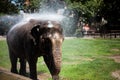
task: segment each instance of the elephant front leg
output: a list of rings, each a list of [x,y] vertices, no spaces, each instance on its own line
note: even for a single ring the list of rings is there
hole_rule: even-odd
[[[21,58],[20,59],[20,69],[19,74],[25,76],[26,76],[26,60]]]
[[[33,59],[28,60],[30,71],[30,78],[34,80],[37,80],[37,74],[36,67],[37,59],[35,58],[31,58]]]

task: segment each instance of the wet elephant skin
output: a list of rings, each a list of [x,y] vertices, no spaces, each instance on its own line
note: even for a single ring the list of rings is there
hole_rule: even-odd
[[[45,62],[52,76],[53,80],[59,80],[59,73],[61,68],[61,64],[62,50],[61,51],[62,44],[64,37],[63,39],[62,29],[59,23],[60,22],[52,21],[47,21],[35,20],[33,19],[23,24],[18,24],[11,28],[7,35],[7,41],[9,52],[10,59],[11,65],[11,72],[22,75],[26,75],[26,62],[27,60],[29,65],[30,71],[30,78],[34,80],[37,80],[37,73],[36,66],[38,58],[38,57],[43,56]],[[17,68],[17,63],[18,59],[20,63],[20,67],[19,72]]]

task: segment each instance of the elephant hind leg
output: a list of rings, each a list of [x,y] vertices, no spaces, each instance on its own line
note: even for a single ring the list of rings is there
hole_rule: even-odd
[[[11,72],[14,73],[18,74],[17,67],[17,58],[14,54],[13,56],[13,53],[10,52],[10,56],[11,66]]]
[[[21,58],[20,59],[20,67],[19,74],[22,75],[26,76],[26,60]]]

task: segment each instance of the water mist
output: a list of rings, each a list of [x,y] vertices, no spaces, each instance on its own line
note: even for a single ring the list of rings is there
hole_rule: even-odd
[[[21,10],[19,14],[20,15],[12,15],[14,16],[7,15],[7,17],[3,16],[0,18],[0,23],[2,19],[2,23],[8,23],[4,25],[8,27],[6,27],[7,29],[11,28],[11,26],[15,25],[19,25],[23,24],[27,22],[31,19],[44,20],[51,20],[60,22],[63,28],[64,34],[66,36],[73,36],[73,35],[75,31],[74,27],[75,29],[74,23],[75,25],[74,13],[68,10],[66,5],[64,1],[58,0],[45,0],[47,1],[43,1],[41,4],[39,11],[34,13],[23,13],[25,12]]]

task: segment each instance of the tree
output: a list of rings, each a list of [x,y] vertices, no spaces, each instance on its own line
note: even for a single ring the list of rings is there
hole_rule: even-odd
[[[101,10],[103,4],[103,0],[65,0],[66,4],[67,4],[68,8],[69,9],[73,11],[74,11],[75,15],[74,18],[76,19],[75,23],[76,22],[73,26],[74,27],[78,27],[73,29],[76,29],[77,34],[76,32],[77,35],[80,30],[81,33],[83,25],[86,23],[91,23],[92,18],[93,18],[99,14],[96,14],[100,11],[98,10]]]
[[[43,0],[25,0],[28,1],[29,1],[29,5],[28,3],[27,5],[25,1],[23,3],[24,3],[23,8],[26,12],[33,12],[31,13],[38,11]]]
[[[96,15],[101,8],[101,7],[103,4],[103,0],[65,0],[67,4],[70,9],[74,9],[78,11],[79,12],[81,13],[79,14],[84,14],[84,16],[88,19],[92,17],[96,16]]]
[[[120,21],[120,15],[119,17],[120,13],[120,0],[104,0],[104,5],[101,9],[99,13],[100,15],[105,17],[106,18],[108,22],[113,23],[117,23],[117,25]]]
[[[10,4],[12,3],[8,0],[0,0],[0,6],[1,6],[0,10],[0,14],[9,14],[18,13],[18,9],[14,6],[16,5]]]

